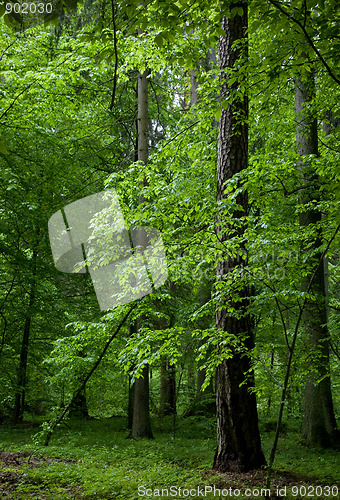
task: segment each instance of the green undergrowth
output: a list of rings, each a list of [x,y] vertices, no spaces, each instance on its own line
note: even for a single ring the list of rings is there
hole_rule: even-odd
[[[128,434],[123,417],[101,420],[70,420],[53,434],[49,448],[42,446],[34,437],[40,428],[34,427],[0,427],[0,443],[1,451],[26,453],[27,459],[19,465],[0,464],[0,470],[4,486],[1,498],[28,499],[36,498],[61,500],[81,498],[88,499],[122,499],[155,498],[155,496],[142,495],[146,490],[142,487],[161,490],[172,486],[192,489],[209,486],[228,488],[232,485],[237,487],[237,477],[228,482],[225,476],[211,473],[216,440],[214,419],[199,417],[190,417],[186,419],[178,419],[175,438],[173,434],[171,418],[154,419],[153,424],[155,439],[151,441],[125,439]],[[280,439],[275,466],[278,471],[288,471],[315,478],[315,484],[336,484],[339,476],[340,464],[338,453],[331,450],[308,449],[304,446],[296,430],[288,428]],[[268,456],[273,437],[273,431],[263,432],[263,449]],[[218,494],[212,494],[185,497],[179,496],[177,488],[177,496],[168,494],[170,498],[218,498]],[[35,464],[30,463],[30,456],[35,458]],[[245,485],[240,483],[240,489]]]

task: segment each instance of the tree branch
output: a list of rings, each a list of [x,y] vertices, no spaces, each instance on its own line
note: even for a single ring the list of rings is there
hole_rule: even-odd
[[[327,244],[325,249],[321,255],[319,260],[310,279],[305,293],[303,302],[296,322],[290,351],[287,364],[284,384],[282,392],[281,399],[274,440],[268,464],[266,482],[266,488],[270,487],[271,474],[276,452],[280,431],[284,407],[285,404],[291,368],[295,346],[298,334],[299,328],[303,313],[307,303],[308,295],[310,291],[318,270],[330,247],[340,229],[340,223],[339,223]]]
[[[55,421],[46,434],[46,438],[44,444],[46,446],[48,446],[52,433],[58,425],[63,419],[70,409],[74,401],[80,392],[84,389],[86,384],[102,360],[111,343],[119,332],[121,328],[134,308],[136,307],[137,303],[135,303],[128,311],[123,318],[116,329],[107,342],[102,352],[95,363],[92,368],[84,379],[82,383],[78,389],[73,395],[70,402],[66,406],[60,415]]]
[[[304,25],[297,19],[287,12],[283,8],[279,3],[273,0],[269,0],[269,3],[275,7],[284,15],[290,20],[299,26],[316,55],[326,69],[331,78],[340,86],[340,79],[336,76],[315,45],[312,39],[309,35]]]
[[[114,104],[116,91],[117,83],[118,60],[117,41],[116,19],[115,14],[115,9],[114,0],[111,0],[112,10],[112,20],[114,36],[114,44],[115,64],[114,73],[113,86],[111,102],[109,110],[112,111]]]

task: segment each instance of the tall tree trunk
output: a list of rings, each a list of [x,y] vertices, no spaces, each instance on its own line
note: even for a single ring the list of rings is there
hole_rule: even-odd
[[[25,320],[20,355],[17,383],[17,391],[15,397],[15,401],[13,419],[13,423],[22,422],[23,418],[26,392],[27,372],[27,363],[32,315],[32,309],[35,301],[36,285],[36,279],[37,255],[36,250],[33,250],[32,263],[32,279],[30,287],[28,307]]]
[[[202,391],[202,386],[205,380],[206,376],[206,370],[207,369],[203,368],[198,370],[197,375],[197,386],[196,399],[199,400],[203,395],[211,394],[214,392],[213,385],[213,379],[211,378],[208,386]],[[201,307],[209,301],[211,297],[211,292],[210,287],[204,287],[201,292],[199,296],[199,302]],[[210,316],[205,316],[198,319],[198,324],[199,328],[203,330],[209,327],[210,323]],[[201,346],[204,342],[202,341]]]
[[[133,418],[134,398],[134,394],[135,384],[133,380],[131,375],[129,375],[128,382],[128,418],[127,427],[130,431],[132,428]],[[129,328],[130,332],[130,338],[137,331],[136,326],[136,322],[132,322],[134,323],[131,323]]]
[[[138,160],[147,165],[148,159],[148,138],[149,136],[148,131],[149,127],[148,106],[148,81],[147,77],[149,73],[147,69],[143,73],[139,72],[138,77],[137,100],[138,98],[138,127],[137,131],[138,135]],[[140,203],[144,201],[141,197]]]
[[[192,359],[188,359],[187,374],[187,394],[190,402],[190,406],[192,404],[194,400],[196,395],[195,384],[195,380],[194,363]]]
[[[132,428],[133,417],[134,399],[134,394],[135,384],[136,383],[132,382],[132,378],[133,377],[129,376],[128,385],[128,417],[127,428],[131,430]]]
[[[142,375],[138,378],[135,379],[134,386],[134,394],[133,417],[131,432],[129,437],[133,438],[140,437],[146,437],[153,440],[153,436],[151,428],[149,406],[149,365],[145,365],[142,371]]]
[[[326,291],[325,282],[325,263],[323,260],[318,268],[310,292],[314,299],[307,301],[303,316],[304,328],[308,342],[307,347],[309,351],[313,368],[308,376],[305,391],[305,409],[303,427],[303,434],[309,445],[318,445],[324,447],[329,447],[334,443],[337,433],[332,398],[329,361],[329,336],[327,322]],[[316,116],[307,108],[314,97],[314,75],[312,70],[296,81],[295,100],[296,124],[296,139],[297,151],[300,156],[298,167],[302,172],[304,187],[300,203],[304,205],[312,201],[320,199],[318,175],[310,161],[311,155],[318,156],[318,137]],[[310,268],[309,274],[303,278],[302,289],[306,290],[315,266],[321,257],[322,236],[320,226],[322,215],[318,209],[308,208],[299,215],[299,223],[303,230],[308,226],[315,229],[315,240],[308,242],[308,251],[315,249],[315,254],[307,263]]]
[[[255,392],[250,391],[254,388],[254,378],[251,368],[251,360],[246,353],[241,354],[235,350],[232,358],[226,359],[220,364],[216,371],[217,440],[217,447],[214,460],[214,469],[221,471],[245,471],[262,467],[266,462],[261,448]],[[228,180],[248,166],[248,99],[245,94],[230,101],[226,109],[223,109],[219,124],[217,176],[217,201],[225,198],[225,185]],[[241,56],[247,57],[246,33],[247,29],[247,2],[239,2],[230,7],[243,8],[243,15],[238,14],[231,19],[223,18],[222,27],[227,35],[219,38],[219,66],[221,71],[235,66],[239,61]],[[248,290],[245,284],[239,292],[240,300],[236,301],[229,297],[226,302],[235,308],[235,314],[228,313],[226,308],[216,310],[216,327],[240,338],[246,336],[245,348],[250,351],[253,346],[253,335],[251,319],[247,311],[248,301]],[[232,236],[241,237],[244,229],[239,227],[240,218],[246,216],[248,211],[248,194],[243,190],[237,197],[236,204],[242,208],[235,210],[233,217],[239,222],[229,229],[229,235],[219,227],[219,240],[226,241]],[[246,252],[238,256],[220,261],[217,266],[217,281],[222,280],[226,282],[236,266],[246,265]],[[228,95],[228,76],[222,73],[220,95],[222,102]],[[232,90],[237,88],[237,82],[231,86]],[[232,45],[239,40],[237,49]]]
[[[132,425],[130,435],[131,438],[138,437],[144,437],[153,438],[150,421],[149,398],[149,367],[147,364],[143,369],[142,375],[134,381],[134,400]],[[148,111],[148,70],[138,74],[138,87],[137,91],[138,97],[138,160],[146,164],[148,161],[148,128],[149,124]],[[139,196],[139,204],[144,202],[143,196]],[[140,29],[138,34],[141,34]]]
[[[165,358],[161,365],[161,376],[160,399],[160,408],[159,410],[160,416],[173,415],[176,411],[176,375],[175,366],[170,364]]]

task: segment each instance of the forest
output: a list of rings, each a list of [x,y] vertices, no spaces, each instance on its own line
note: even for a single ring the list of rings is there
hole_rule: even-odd
[[[21,0],[0,1],[0,274],[0,498],[30,500],[176,498],[340,498],[340,102],[340,1],[332,0]]]

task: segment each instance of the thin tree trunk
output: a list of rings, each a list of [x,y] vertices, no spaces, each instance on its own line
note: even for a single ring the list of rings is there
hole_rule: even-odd
[[[241,354],[235,350],[232,358],[226,359],[220,364],[216,371],[217,440],[217,447],[214,460],[214,468],[220,472],[231,471],[245,471],[262,467],[266,462],[261,448],[255,392],[251,390],[255,387],[250,357],[245,353]],[[228,103],[227,109],[223,108],[219,124],[217,176],[217,201],[225,198],[225,183],[236,174],[248,167],[248,99],[245,94]],[[243,15],[237,14],[233,19],[224,17],[222,27],[226,33],[225,37],[220,36],[219,49],[219,65],[221,70],[234,67],[241,55],[247,57],[247,45],[240,49],[240,42],[246,42],[247,20],[247,2],[241,2],[232,5],[243,9]],[[225,308],[216,310],[216,324],[217,328],[241,338],[246,335],[245,348],[250,351],[253,346],[253,335],[251,319],[247,311],[248,301],[248,287],[243,284],[243,289],[239,291],[240,300],[235,302],[231,296],[226,301],[235,308],[235,315],[230,315]],[[226,282],[236,266],[246,266],[246,254],[242,249],[238,257],[223,260],[217,264],[217,281],[222,280]],[[248,194],[243,190],[237,197],[236,202],[240,209],[235,210],[233,216],[239,223],[241,217],[246,217],[248,210]],[[244,229],[237,227],[231,227],[228,235],[219,228],[219,240],[224,241],[233,236],[241,238]],[[228,76],[221,75],[221,101],[228,97]],[[233,46],[236,41],[240,41],[238,50]]]
[[[127,428],[131,430],[132,428],[133,416],[134,400],[134,396],[135,384],[136,383],[132,382],[132,378],[133,377],[129,376],[128,385],[129,383],[128,390],[128,419]]]
[[[187,373],[187,391],[188,397],[191,405],[194,400],[196,395],[195,388],[195,382],[194,369],[193,362],[190,358],[188,362]]]
[[[197,377],[196,399],[199,400],[201,399],[202,395],[212,394],[214,392],[213,385],[213,379],[211,378],[208,386],[202,391],[202,386],[205,380],[206,376],[206,370],[207,369],[203,368],[198,370]],[[211,297],[211,292],[210,288],[205,287],[201,292],[199,296],[199,302],[201,307],[209,301]],[[198,324],[199,328],[203,330],[209,327],[210,321],[210,316],[205,316],[198,319]],[[203,346],[203,340],[201,344]]]
[[[101,362],[104,356],[112,342],[117,335],[132,311],[136,307],[135,303],[128,311],[113,333],[110,338],[105,345],[103,350],[95,363],[84,379],[80,386],[75,392],[72,397],[70,402],[63,408],[60,414],[53,423],[50,423],[49,428],[46,434],[44,445],[48,446],[53,432],[62,421],[65,416],[69,411],[72,406],[74,401],[77,397],[78,394],[82,392],[85,388],[86,384]]]
[[[22,340],[18,372],[17,385],[17,391],[15,397],[15,402],[13,419],[13,423],[22,422],[23,418],[26,392],[27,374],[27,362],[29,345],[29,341],[31,329],[32,309],[35,301],[36,285],[36,264],[37,254],[34,249],[32,259],[32,282],[30,288],[28,309],[26,315]]]
[[[153,438],[150,421],[149,396],[149,365],[145,365],[142,372],[142,376],[135,379],[134,386],[134,396],[133,415],[131,431],[129,436],[130,438],[141,437]],[[148,129],[149,125],[148,108],[148,71],[146,70],[142,73],[140,72],[138,76],[138,90],[137,88],[138,101],[138,160],[147,165],[148,159]],[[142,195],[139,198],[139,203],[143,203],[144,199]],[[142,33],[140,29],[138,34]],[[145,178],[144,185],[147,182]]]
[[[336,424],[333,406],[331,387],[329,359],[329,335],[327,321],[326,292],[325,281],[325,264],[324,259],[319,266],[310,291],[315,300],[307,300],[303,316],[303,322],[313,369],[308,376],[305,391],[305,409],[303,427],[303,434],[308,444],[329,447],[333,445],[337,435]],[[308,75],[296,81],[295,100],[295,108],[297,124],[296,129],[296,137],[297,151],[300,156],[298,168],[302,171],[303,180],[305,187],[300,203],[304,205],[312,201],[320,199],[319,188],[319,179],[314,167],[310,165],[310,155],[318,156],[318,137],[316,116],[308,110],[308,105],[314,97],[314,75],[312,71]],[[309,252],[313,246],[316,252],[312,261],[311,257],[308,263],[312,270],[314,260],[319,261],[321,254],[322,237],[320,226],[322,215],[320,210],[309,208],[300,214],[299,219],[300,225],[304,230],[307,226],[316,228],[316,236],[312,244],[307,247]],[[305,292],[313,270],[303,279],[302,288]]]
[[[160,407],[159,412],[160,416],[173,415],[176,411],[176,375],[175,366],[170,364],[165,358],[161,365],[161,376],[160,399]]]
[[[270,373],[274,372],[273,371],[274,365],[274,361],[275,353],[274,348],[271,352],[270,361]],[[267,402],[267,415],[271,414],[270,413],[272,397],[272,391],[270,391]]]
[[[137,89],[138,107],[138,160],[147,165],[148,159],[148,130],[149,126],[148,107],[148,81],[147,77],[149,73],[147,69],[143,73],[139,72],[138,77],[138,89]],[[140,199],[140,203],[145,200]]]
[[[151,428],[149,406],[149,366],[147,363],[143,369],[140,377],[135,379],[134,386],[134,396],[133,419],[131,432],[129,438],[146,437],[153,440],[153,436]]]
[[[127,427],[131,432],[133,419],[134,397],[134,394],[135,384],[133,380],[131,375],[129,375],[128,382],[128,418]],[[129,336],[131,337],[137,331],[136,328],[136,322],[134,322],[130,324],[130,329]]]
[[[266,487],[270,489],[272,469],[276,454],[284,409],[286,401],[287,393],[291,371],[292,363],[297,339],[302,318],[307,302],[307,294],[303,300],[302,305],[300,305],[292,339],[289,349],[289,354],[286,367],[284,384],[283,385],[279,410],[275,434],[273,444],[271,450],[267,468]],[[317,275],[318,269],[332,244],[340,230],[340,224],[338,224],[332,236],[328,241],[326,247],[320,257],[319,262],[317,262],[313,272],[311,274],[310,280],[305,291],[309,293],[313,283]]]

